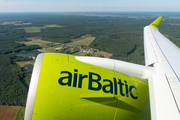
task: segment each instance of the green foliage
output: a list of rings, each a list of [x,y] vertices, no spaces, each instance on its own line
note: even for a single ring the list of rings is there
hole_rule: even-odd
[[[140,19],[138,20],[134,18],[112,18],[111,21],[110,26],[109,26],[100,30],[101,31],[97,38],[90,44],[90,48],[91,47],[104,51],[109,52],[113,54],[110,58],[122,60],[139,64],[143,64],[144,62],[143,49],[140,48],[143,48],[143,28],[148,20],[144,19]],[[131,54],[135,52],[137,53],[135,59]],[[106,25],[105,27],[108,25],[106,23]],[[138,59],[141,58],[140,60]]]
[[[12,56],[11,58],[14,62],[25,61],[29,61],[33,59],[29,57],[27,57],[15,56]]]
[[[16,64],[7,56],[2,56],[1,54],[0,59],[0,105],[10,105],[25,106],[27,94],[28,87],[25,83],[23,77],[24,79],[24,73],[22,71],[20,66]]]
[[[15,52],[26,51],[30,51],[32,50],[42,48],[37,45],[25,46],[27,45],[20,43],[15,42],[17,41],[29,41],[25,39],[26,35],[26,34],[24,30],[18,29],[14,29],[17,27],[13,25],[0,25],[0,54],[7,54]]]
[[[25,38],[20,38],[15,41],[20,42],[28,42],[33,40],[29,40]]]
[[[20,108],[19,108],[14,119],[15,120],[24,120],[25,109],[26,108],[22,107]]]
[[[161,33],[166,34],[164,35],[168,35],[166,37],[172,41],[173,43],[179,47],[180,47],[180,33],[179,35],[180,31],[180,20],[178,19],[174,19],[166,18],[165,16],[163,23],[162,21],[162,25],[160,25],[159,29]]]

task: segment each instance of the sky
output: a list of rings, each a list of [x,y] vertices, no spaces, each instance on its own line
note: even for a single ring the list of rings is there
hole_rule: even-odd
[[[167,11],[176,11],[180,12],[180,0],[0,0],[0,12],[78,12],[97,11],[162,11],[160,12]]]

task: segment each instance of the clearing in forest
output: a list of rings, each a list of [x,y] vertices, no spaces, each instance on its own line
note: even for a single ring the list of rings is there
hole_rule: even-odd
[[[41,40],[41,38],[32,37],[30,38],[25,38],[32,41],[24,42],[20,42],[25,44],[28,45],[38,45],[42,47],[46,45],[47,44],[53,43],[54,42],[46,41]]]
[[[30,65],[34,65],[34,62],[36,61],[23,61],[19,62],[15,62],[22,67],[23,67],[30,64]]]
[[[75,41],[65,44],[68,46],[79,46],[84,45],[88,46],[90,43],[94,41],[95,37],[86,37],[80,40]]]
[[[41,32],[41,29],[45,29],[51,27],[64,27],[60,25],[52,24],[54,25],[45,25],[42,27],[26,27],[24,28],[26,33],[32,33],[37,32]]]
[[[12,24],[17,25],[29,25],[33,23],[23,23],[23,21],[12,21],[10,22],[6,22],[0,23],[0,25],[8,25]]]
[[[41,27],[28,27],[24,28],[26,33],[41,32],[39,31],[41,31]]]
[[[26,45],[39,45],[39,46],[43,48],[38,50],[38,51],[45,52],[54,52],[57,50],[55,49],[58,45],[58,48],[61,43],[56,43],[48,41],[41,40],[41,38],[36,37],[33,37],[29,38],[25,38],[32,41],[24,42],[20,42],[23,43]]]
[[[42,27],[43,29],[51,27],[64,27],[61,25],[51,24],[53,25],[45,25]]]

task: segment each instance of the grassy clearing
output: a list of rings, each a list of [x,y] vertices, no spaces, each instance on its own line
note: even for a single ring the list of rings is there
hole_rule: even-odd
[[[28,45],[38,45],[42,47],[43,48],[38,51],[47,52],[56,52],[56,48],[60,47],[60,43],[56,43],[48,41],[44,41],[40,39],[42,38],[31,37],[33,38],[27,38],[25,39],[31,40],[33,41],[24,42],[20,42],[25,44]],[[53,44],[54,45],[49,45],[49,44]]]
[[[51,27],[64,27],[59,25],[54,24],[52,25],[45,25],[42,27],[26,27],[24,28],[26,33],[32,33],[37,32],[41,32],[41,29],[45,29]]]
[[[19,66],[24,67],[26,65],[26,61],[22,61],[24,62],[16,62],[16,64],[21,65]]]
[[[59,25],[54,24],[52,25],[45,25],[41,28],[47,29],[45,28],[54,27],[64,27]]]
[[[81,37],[74,39],[70,39],[74,42],[75,41],[82,40],[88,37],[92,37],[91,36],[90,34],[85,34],[87,35],[82,35]]]
[[[14,119],[15,120],[24,120],[24,117],[25,109],[26,108],[23,107],[19,108]]]
[[[27,45],[38,45],[42,47],[46,45],[47,44],[53,43],[54,42],[44,41],[40,39],[42,38],[27,38],[25,39],[31,40],[33,41],[23,42],[21,42]]]
[[[51,24],[53,25],[45,25],[42,27],[31,27],[19,28],[21,29],[25,29],[25,32],[28,33],[41,32],[41,29],[45,29],[51,27],[64,27],[61,25]],[[7,25],[11,24],[18,25],[28,25],[33,23],[23,23],[23,21],[12,21],[10,22],[6,22],[0,23],[0,25]]]
[[[4,22],[0,24],[3,25],[7,25],[11,24],[18,25],[22,23],[22,21],[12,21],[10,22]]]
[[[90,43],[94,41],[95,37],[86,37],[86,38],[72,42],[65,44],[68,46],[79,46],[84,45],[88,46]]]
[[[25,28],[24,28],[26,33],[30,33],[39,32],[41,31],[41,27],[27,27]]]
[[[170,36],[166,34],[162,34],[164,35],[163,36],[168,37]]]
[[[34,61],[24,61],[20,62],[16,62],[16,64],[21,65],[19,66],[23,67],[27,65],[30,64],[34,65]]]
[[[12,21],[10,22],[6,22],[0,23],[0,25],[7,25],[11,24],[18,25],[28,25],[33,23],[23,23],[23,21]]]
[[[58,46],[54,47],[49,47],[44,49],[45,52],[56,52],[56,47]]]

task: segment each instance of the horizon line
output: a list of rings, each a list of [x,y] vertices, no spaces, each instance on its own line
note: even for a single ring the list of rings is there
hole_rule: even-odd
[[[180,11],[35,11],[29,12],[31,11],[27,12],[28,11],[24,12],[0,12],[1,13],[92,13],[99,12],[106,13],[110,12],[119,13],[124,13],[122,12],[127,13],[138,13],[136,12],[141,13],[146,13],[151,12],[152,14],[152,12],[156,13],[160,12],[161,13],[167,13],[171,12],[172,14],[172,12],[177,13],[179,12],[180,14]]]

